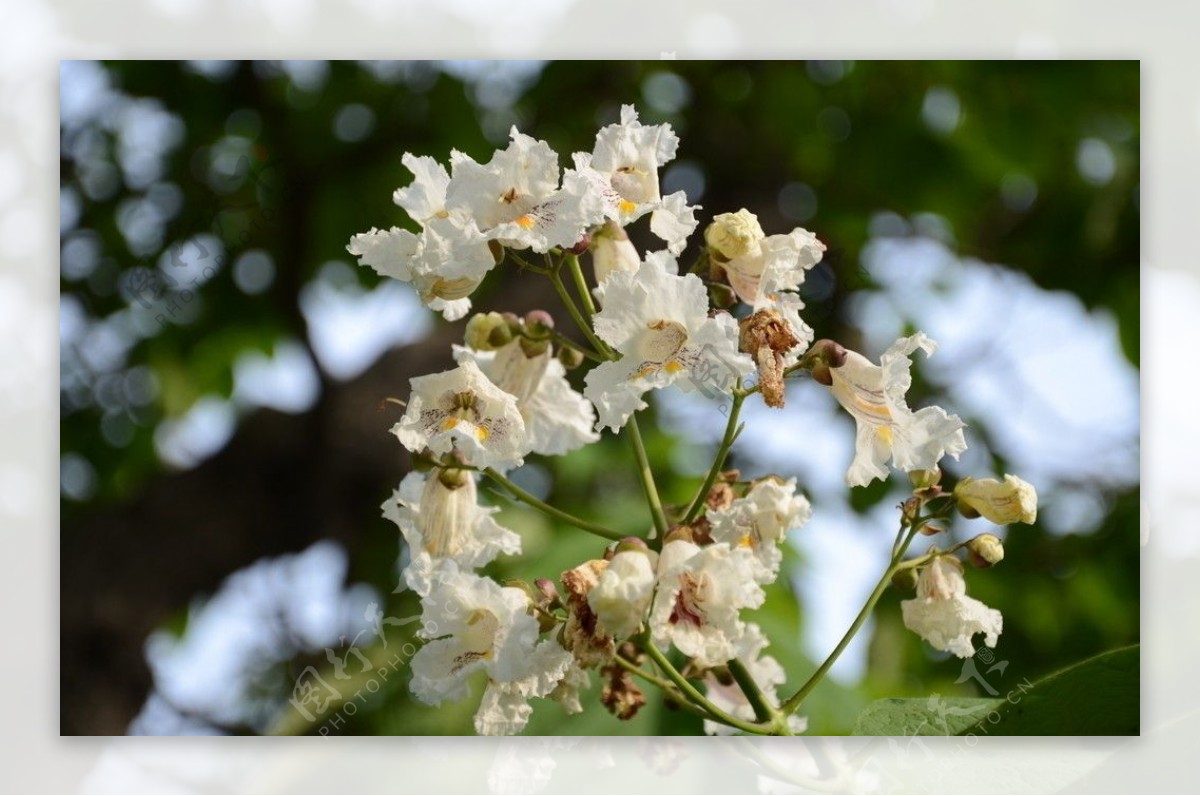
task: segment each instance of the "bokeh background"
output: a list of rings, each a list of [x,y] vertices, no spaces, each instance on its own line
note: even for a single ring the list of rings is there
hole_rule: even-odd
[[[678,159],[663,171],[664,191],[686,190],[702,217],[746,206],[770,233],[805,225],[830,247],[803,290],[815,330],[875,357],[898,335],[920,327],[943,345],[918,371],[914,399],[937,402],[967,419],[969,450],[950,475],[1015,472],[1039,487],[1040,523],[1008,531],[1003,565],[968,575],[971,592],[1006,615],[996,657],[1010,662],[996,684],[1036,677],[1138,638],[1138,423],[1139,71],[1137,63],[643,62],[191,62],[63,63],[61,69],[61,731],[66,734],[318,731],[286,704],[295,680],[310,663],[329,675],[328,648],[345,658],[350,640],[371,638],[371,604],[391,618],[415,614],[412,597],[395,593],[398,534],[377,508],[409,467],[405,451],[388,433],[410,377],[446,368],[462,329],[423,310],[408,288],[356,267],[343,248],[352,233],[403,222],[390,193],[409,179],[399,160],[404,150],[443,158],[455,147],[485,161],[514,124],[566,154],[591,148],[595,130],[631,101],[649,122],[670,121],[682,138]],[[788,573],[759,615],[795,687],[840,637],[887,559],[900,491],[882,484],[847,494],[841,479],[851,455],[852,426],[820,386],[796,383],[782,412],[751,411],[732,461],[746,473],[795,475],[817,509],[811,524],[793,534]],[[848,733],[859,708],[879,696],[976,695],[957,661],[936,655],[902,627],[892,594],[808,705],[814,732]],[[564,459],[534,461],[517,474],[523,484],[574,511],[636,533],[647,521],[625,441],[611,439]],[[723,423],[718,405],[665,392],[653,406],[661,429],[647,440],[667,499],[686,499]],[[364,702],[340,733],[428,734],[468,732],[475,701],[432,709],[410,702],[400,675]],[[501,577],[551,576],[600,550],[593,540],[490,495],[525,540],[527,557],[494,569]],[[692,718],[651,706],[625,727],[597,707],[568,719],[551,703],[537,708],[529,733],[695,733]],[[497,274],[477,297],[480,308],[558,310],[550,289],[531,275]],[[959,536],[991,529],[977,520],[951,529]]]

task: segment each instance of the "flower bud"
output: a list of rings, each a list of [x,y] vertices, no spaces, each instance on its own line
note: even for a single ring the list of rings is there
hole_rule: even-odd
[[[671,528],[664,537],[663,542],[664,546],[674,541],[679,541],[694,542],[694,537],[690,526],[680,525]]]
[[[547,578],[538,578],[533,583],[548,607],[553,607],[561,603],[561,599],[554,581]]]
[[[449,490],[454,490],[466,485],[467,481],[471,478],[470,474],[464,470],[456,468],[445,468],[440,470],[437,477],[440,483]]]
[[[942,474],[939,468],[935,468],[930,470],[913,470],[908,473],[911,483],[916,490],[923,490],[938,485],[940,482]]]
[[[543,336],[549,333],[554,327],[554,319],[547,311],[538,309],[528,312],[524,318],[524,323],[528,331],[532,332],[536,336]]]
[[[717,215],[705,230],[704,238],[710,252],[716,259],[731,260],[756,252],[765,236],[756,216],[743,208],[734,213],[726,213]]]
[[[528,359],[533,359],[546,353],[550,347],[550,341],[543,339],[533,339],[526,337],[520,337],[518,340],[521,350]]]
[[[649,548],[645,541],[637,537],[630,536],[625,538],[618,542],[614,550],[614,554],[633,551],[631,552],[649,553]]]
[[[507,321],[500,313],[490,312],[485,314],[477,314],[471,317],[466,326],[464,337],[464,342],[466,346],[478,351],[490,351],[500,347],[512,340],[512,335],[508,327]]]
[[[966,547],[971,564],[978,568],[987,568],[1003,560],[1004,552],[1001,540],[993,534],[982,534],[968,541]]]
[[[585,233],[581,239],[572,247],[566,250],[568,254],[576,255],[580,255],[587,251],[590,248],[592,240],[592,235],[589,233]]]
[[[565,369],[569,371],[577,368],[584,362],[584,354],[576,349],[563,346],[558,351],[558,359]]]
[[[966,517],[981,516],[997,524],[1020,522],[1031,524],[1037,520],[1037,496],[1034,487],[1016,476],[1006,475],[1003,482],[990,478],[978,479],[964,478],[956,486],[953,493],[961,513]]]
[[[945,527],[937,523],[927,522],[921,526],[920,532],[922,535],[931,536],[935,535],[944,531]]]
[[[915,591],[919,576],[914,567],[907,568],[898,570],[892,575],[891,581],[893,586],[900,590],[907,591]]]
[[[623,229],[612,221],[608,221],[602,228],[593,235],[591,248],[594,273],[597,284],[603,284],[609,274],[618,271],[636,272],[640,265],[640,258],[636,249]]]

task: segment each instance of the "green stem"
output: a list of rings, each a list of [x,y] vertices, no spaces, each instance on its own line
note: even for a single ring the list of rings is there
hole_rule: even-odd
[[[577,291],[589,316],[594,316],[596,313],[596,308],[585,278],[581,268],[578,256],[573,254],[566,257],[566,261],[568,268],[571,272],[576,286]]]
[[[728,662],[728,668],[754,711],[759,723],[774,726],[781,734],[790,735],[787,726],[786,718],[773,706],[769,702],[749,672],[740,659],[735,658]]]
[[[630,416],[627,426],[638,464],[638,473],[651,511],[654,524],[657,531],[657,538],[661,541],[668,531],[668,525],[650,466],[645,448],[640,432],[636,416]]]
[[[823,678],[860,629],[870,615],[874,607],[890,583],[893,575],[899,566],[900,560],[919,531],[923,523],[915,522],[900,547],[894,554],[888,566],[865,604],[845,634],[834,649],[821,665],[793,696],[784,702],[782,710],[786,716],[792,714]]]
[[[569,348],[579,353],[586,358],[596,362],[602,362],[607,360],[604,356],[589,348],[583,346],[558,332],[550,329],[548,337],[562,347]]]
[[[732,403],[726,427],[722,441],[712,465],[706,478],[693,500],[683,520],[683,524],[690,524],[697,516],[709,492],[717,479],[732,446],[738,434],[738,419],[744,400],[749,393],[734,391]]]
[[[614,358],[610,350],[594,333],[590,324],[581,313],[564,285],[560,275],[557,271],[550,271],[548,275],[557,293],[571,316],[592,347],[608,359]]]
[[[698,706],[691,703],[679,693],[674,684],[662,678],[645,671],[631,662],[618,655],[614,655],[614,660],[622,667],[633,674],[660,688],[672,702],[687,711],[707,720],[722,722]]]
[[[482,472],[511,493],[517,499],[555,518],[586,531],[610,540],[617,541],[624,539],[627,535],[589,521],[578,518],[568,513],[547,504],[530,494],[492,468],[485,468]]]
[[[770,734],[771,728],[744,721],[729,714],[713,704],[696,689],[670,662],[651,640],[648,633],[642,637],[641,645],[657,665],[678,688],[695,704],[712,714],[713,717],[728,725],[749,733],[759,735]]]

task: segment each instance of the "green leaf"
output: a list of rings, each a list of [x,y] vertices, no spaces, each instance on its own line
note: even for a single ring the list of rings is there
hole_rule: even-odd
[[[854,727],[854,735],[910,736],[915,735],[1139,735],[1140,648],[1134,645],[1096,656],[1035,682],[1024,680],[1008,684],[1007,692],[995,698],[944,698],[936,694],[924,699],[883,699],[870,704],[859,716]]]

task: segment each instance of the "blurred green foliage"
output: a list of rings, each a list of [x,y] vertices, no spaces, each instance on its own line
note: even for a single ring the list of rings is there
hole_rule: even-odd
[[[874,212],[934,213],[946,220],[961,253],[1025,271],[1043,288],[1069,290],[1091,307],[1105,306],[1119,322],[1125,356],[1137,364],[1139,279],[1139,68],[1137,62],[757,62],[553,62],[497,89],[424,63],[386,69],[336,61],[311,85],[274,66],[240,64],[214,78],[179,63],[121,62],[102,66],[113,87],[129,97],[151,99],[181,120],[181,140],[165,155],[161,180],[179,189],[178,212],[165,221],[159,246],[137,256],[119,226],[123,203],[145,194],[144,187],[89,188],[80,159],[63,150],[63,187],[79,198],[78,220],[63,241],[85,233],[99,242],[94,269],[62,278],[62,290],[96,323],[136,306],[121,283],[137,266],[153,266],[165,245],[201,232],[217,236],[224,250],[215,276],[197,289],[187,313],[155,325],[110,372],[95,371],[77,387],[64,384],[61,451],[83,456],[100,475],[93,494],[63,501],[64,545],[77,519],[100,506],[134,500],[163,470],[152,440],[162,419],[181,416],[201,395],[230,396],[233,362],[245,350],[272,351],[282,341],[308,338],[299,296],[328,261],[351,262],[343,247],[356,231],[406,223],[390,194],[410,179],[399,160],[405,150],[444,159],[453,148],[485,161],[513,123],[563,153],[589,149],[597,127],[613,119],[621,103],[636,103],[646,122],[670,121],[682,138],[675,177],[703,183],[701,222],[720,212],[747,206],[770,232],[804,224],[827,242],[834,288],[805,315],[819,336],[854,341],[842,305],[849,292],[870,284],[858,264]],[[1034,678],[1138,638],[1137,489],[1110,494],[1107,518],[1094,534],[1057,537],[1037,527],[1009,534],[1006,560],[993,576],[972,579],[972,594],[1006,613],[1002,650],[1018,676]],[[888,593],[877,610],[868,677],[854,688],[827,681],[806,706],[813,732],[848,732],[866,702],[884,696],[976,696],[974,684],[954,684],[959,671],[901,627],[896,595]],[[607,436],[602,443],[560,460],[541,462],[552,484],[549,501],[617,528],[639,533],[649,525],[626,440]],[[551,524],[524,507],[510,507],[500,518],[524,536],[527,557],[492,568],[497,577],[552,577],[603,550],[598,540]],[[358,712],[347,732],[412,734],[469,732],[474,702],[426,708],[395,687],[374,710]],[[626,727],[596,708],[566,719],[556,705],[538,705],[529,733],[697,732],[699,720],[651,701]],[[797,643],[805,615],[782,578],[759,616],[795,688],[813,667]],[[395,529],[376,517],[376,504],[363,507],[363,542],[352,573],[389,594],[394,583]],[[681,444],[650,429],[647,441],[666,501],[686,501],[698,479],[674,474]],[[261,294],[239,288],[229,264],[251,248],[269,252],[276,278]],[[104,399],[112,384],[138,368],[151,370],[159,387],[152,401],[141,404]],[[1082,141],[1102,141],[1112,158],[1112,176],[1101,184],[1086,179],[1077,165]],[[212,165],[220,154],[242,151],[244,168],[227,175]],[[864,511],[886,496],[877,485],[854,494],[854,509]],[[118,150],[117,135],[100,129],[96,136],[102,160]],[[371,123],[339,137],[337,121],[356,113]],[[388,609],[396,616],[415,613],[412,597],[396,597]],[[127,435],[103,432],[115,412],[129,419]],[[362,286],[379,283],[369,269],[354,269]],[[476,303],[486,308],[496,280],[488,280]],[[402,473],[396,472],[378,485],[381,500]]]

